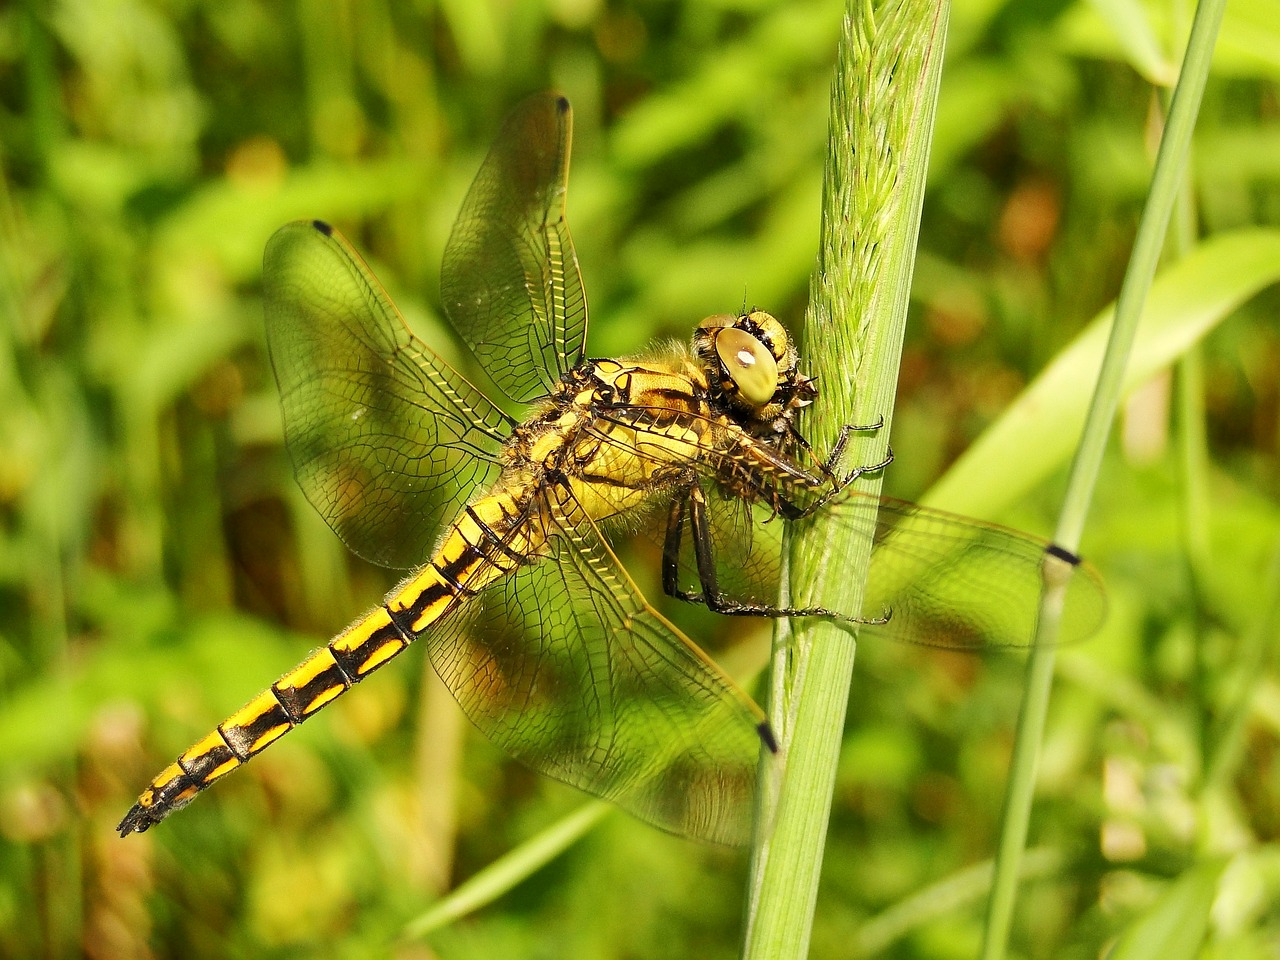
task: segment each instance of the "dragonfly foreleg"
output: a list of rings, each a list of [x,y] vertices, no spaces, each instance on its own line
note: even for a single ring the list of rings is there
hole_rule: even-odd
[[[834,499],[840,497],[854,481],[864,475],[878,472],[886,468],[893,462],[894,456],[892,449],[888,447],[885,457],[877,463],[859,466],[842,478],[834,475],[829,476],[830,485],[827,490],[811,502],[803,503],[775,494],[772,505],[775,512],[789,521],[800,520],[814,515]]]
[[[857,433],[867,433],[879,431],[884,425],[884,417],[880,415],[875,422],[863,425],[847,424],[841,427],[835,443],[825,460],[820,459],[806,438],[793,427],[790,433],[790,440],[813,461],[818,464],[820,474],[830,485],[831,489],[814,503],[803,506],[793,505],[793,509],[780,510],[791,519],[797,519],[814,512],[864,474],[874,473],[884,469],[894,460],[891,448],[887,451],[885,458],[876,463],[861,465],[844,474],[839,472],[841,462],[844,458],[850,438]]]
[[[888,460],[879,467],[860,467],[840,481],[837,469],[845,453],[849,439],[854,433],[868,433],[880,431],[884,424],[884,418],[881,414],[874,423],[863,425],[847,424],[842,427],[829,455],[822,465],[823,473],[839,486],[846,486],[863,473],[870,472],[888,465]]]
[[[837,480],[834,489],[818,503],[809,508],[811,512],[827,502],[833,496],[841,492],[859,478],[864,475],[877,473],[887,468],[894,461],[894,454],[891,446],[887,446],[884,457],[880,461],[870,464],[864,464],[854,468],[843,477]]]

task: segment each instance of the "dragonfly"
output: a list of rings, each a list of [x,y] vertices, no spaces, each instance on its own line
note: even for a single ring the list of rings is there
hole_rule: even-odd
[[[383,600],[198,741],[153,779],[117,827],[121,836],[150,829],[421,639],[436,671],[478,729],[512,756],[546,775],[613,802],[643,820],[675,834],[730,845],[749,840],[758,761],[778,750],[767,719],[752,699],[643,596],[618,559],[619,543],[647,528],[660,548],[664,593],[727,615],[831,618],[901,641],[961,649],[1030,645],[1047,563],[1070,569],[1061,641],[1078,640],[1097,632],[1106,600],[1098,571],[1062,547],[1018,531],[853,490],[851,480],[888,462],[842,470],[845,440],[863,427],[848,426],[828,457],[818,456],[797,427],[797,415],[820,398],[784,325],[761,309],[709,316],[697,324],[690,341],[624,359],[587,357],[587,300],[565,217],[572,116],[567,99],[547,93],[524,101],[507,119],[470,188],[444,251],[440,294],[447,320],[495,389],[526,412],[517,420],[413,333],[360,255],[336,229],[321,220],[292,222],[275,233],[265,249],[263,286],[268,347],[281,398],[287,448],[303,493],[348,547],[369,562],[408,572]],[[789,529],[813,516],[874,542],[865,602],[859,611],[779,605],[783,552]]]

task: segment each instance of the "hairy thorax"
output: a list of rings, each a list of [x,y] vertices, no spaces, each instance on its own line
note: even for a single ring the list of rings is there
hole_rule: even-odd
[[[716,423],[708,404],[705,382],[687,354],[674,350],[643,360],[597,360],[584,363],[566,377],[557,391],[514,433],[505,450],[507,462],[495,490],[527,491],[530,500],[539,496],[555,499],[555,509],[580,509],[593,520],[605,520],[634,509],[654,493],[688,476],[695,461],[705,453]]]

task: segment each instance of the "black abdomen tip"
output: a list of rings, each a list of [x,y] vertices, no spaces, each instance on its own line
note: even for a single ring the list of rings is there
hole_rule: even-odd
[[[333,229],[331,225],[323,220],[316,219],[312,221],[313,227],[326,236],[332,236]]]
[[[145,832],[163,817],[153,816],[151,812],[140,804],[135,804],[116,827],[119,835],[122,839],[132,833],[141,833]]]

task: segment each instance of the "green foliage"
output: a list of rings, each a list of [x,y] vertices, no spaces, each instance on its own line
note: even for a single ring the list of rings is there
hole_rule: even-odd
[[[452,356],[436,302],[440,253],[462,195],[502,115],[524,92],[558,86],[576,104],[576,141],[568,207],[592,309],[591,354],[608,356],[687,331],[702,316],[756,303],[798,327],[816,254],[831,75],[842,10],[833,1],[648,4],[136,3],[0,6],[0,727],[0,956],[385,956],[433,901],[577,807],[579,796],[527,774],[462,726],[416,651],[152,832],[121,842],[111,828],[158,767],[381,596],[389,576],[351,558],[295,490],[284,454],[257,293],[265,238],[295,216],[331,218],[358,244],[421,335]],[[1156,280],[1149,341],[1139,333],[1133,390],[1106,458],[1083,548],[1107,577],[1113,615],[1100,638],[1060,652],[1012,944],[1022,957],[1095,957],[1111,943],[1119,955],[1267,956],[1280,938],[1280,696],[1274,648],[1280,622],[1276,281],[1280,153],[1275,138],[1277,19],[1268,0],[1230,4],[1196,136],[1190,239]],[[1076,337],[1115,299],[1150,176],[1152,125],[1186,27],[1181,4],[953,4],[893,432],[889,493],[918,496],[971,446],[932,502],[1048,534],[1071,420],[1048,432],[979,434],[1008,408],[1039,403],[1032,379],[1062,377],[1061,412],[1088,391]],[[977,657],[860,645],[812,934],[812,956],[961,957],[976,954],[1023,670],[1016,657]],[[747,856],[664,837],[614,812],[595,832],[473,915],[425,936],[439,956],[733,956],[737,950]],[[759,625],[694,615],[698,640],[742,642],[724,660],[758,661]],[[1176,404],[1164,368],[1191,350],[1199,360]]]

